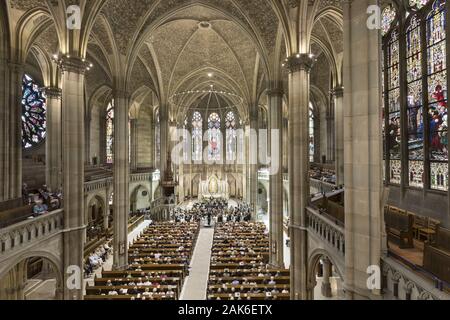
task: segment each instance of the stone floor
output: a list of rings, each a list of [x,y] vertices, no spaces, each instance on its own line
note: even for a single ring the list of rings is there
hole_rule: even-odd
[[[180,296],[180,300],[206,300],[206,296],[209,272],[210,267],[211,251],[213,242],[214,228],[201,228],[199,233],[198,238],[191,261],[189,276],[186,279],[185,284]]]

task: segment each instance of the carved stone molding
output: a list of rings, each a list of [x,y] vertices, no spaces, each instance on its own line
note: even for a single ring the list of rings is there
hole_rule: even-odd
[[[89,71],[92,66],[93,65],[83,58],[70,56],[69,55],[65,55],[60,57],[54,58],[55,63],[57,64],[60,69],[62,73],[67,72],[72,72],[80,74],[84,74],[88,71]]]
[[[315,57],[311,54],[308,54],[304,53],[302,54],[298,54],[288,57],[282,65],[291,73],[303,70],[307,72],[310,72],[316,61]]]
[[[336,98],[342,98],[344,95],[344,88],[343,86],[339,86],[332,89],[331,94]]]

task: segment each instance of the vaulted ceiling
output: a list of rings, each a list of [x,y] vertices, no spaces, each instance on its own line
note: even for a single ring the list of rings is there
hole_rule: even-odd
[[[257,104],[261,93],[266,89],[267,81],[273,76],[277,51],[281,49],[281,58],[286,56],[283,36],[279,36],[282,28],[275,0],[135,0],[131,1],[115,0],[7,0],[14,15],[27,14],[39,7],[44,12],[41,21],[48,24],[32,42],[50,56],[58,51],[58,39],[55,27],[51,22],[51,8],[62,4],[82,4],[87,12],[97,4],[102,5],[94,18],[87,48],[87,58],[95,63],[93,74],[87,76],[88,95],[94,95],[95,91],[105,86],[113,87],[115,70],[118,61],[130,63],[129,89],[132,93],[145,87],[155,93],[161,104],[170,107],[170,97],[177,93],[191,90],[208,91],[212,84],[215,90],[230,92],[242,97],[241,117],[245,118],[249,106]],[[339,1],[321,0],[313,32],[313,48],[317,53],[326,55],[330,65],[340,65],[339,59],[342,54],[342,24],[336,16],[324,13],[331,8],[335,12],[339,11]],[[171,107],[172,118],[184,112],[184,106]],[[280,0],[291,5],[296,1]],[[288,78],[285,72],[283,78]]]

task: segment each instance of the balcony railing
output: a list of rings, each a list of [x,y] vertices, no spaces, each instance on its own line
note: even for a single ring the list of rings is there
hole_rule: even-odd
[[[433,279],[430,277],[424,277],[419,270],[411,269],[396,259],[386,256],[382,258],[382,267],[383,275],[386,277],[385,284],[386,289],[396,298],[403,300],[450,300],[450,293],[443,290],[438,279]]]
[[[344,228],[340,226],[333,221],[327,217],[323,215],[318,211],[312,208],[308,207],[306,210],[307,214],[307,222],[309,231],[315,234],[330,246],[336,250],[340,255],[345,255],[345,232]]]
[[[113,176],[107,177],[98,180],[90,181],[85,183],[85,191],[86,193],[104,189],[112,185],[113,183]],[[130,183],[136,182],[155,181],[159,181],[160,176],[158,171],[154,172],[140,173],[134,173],[130,174]]]
[[[63,230],[63,210],[61,209],[43,215],[36,218],[32,218],[16,224],[0,229],[0,257],[4,256],[16,250],[27,247],[31,243],[47,238]]]

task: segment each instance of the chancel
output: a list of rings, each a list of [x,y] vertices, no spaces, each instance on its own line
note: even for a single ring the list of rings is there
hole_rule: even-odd
[[[188,304],[178,310],[180,314],[213,317],[216,311],[205,305],[218,300],[450,300],[450,224],[448,96],[449,0],[171,0],[58,0],[4,0],[0,2],[0,244],[0,300],[173,301],[204,300],[202,309]],[[370,26],[374,5],[381,14],[380,26]]]

